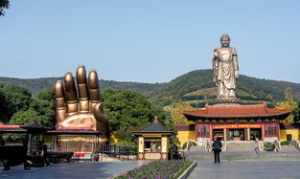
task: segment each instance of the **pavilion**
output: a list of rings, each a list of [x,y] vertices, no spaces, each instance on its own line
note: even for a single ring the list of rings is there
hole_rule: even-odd
[[[143,129],[138,131],[134,131],[133,133],[138,139],[138,156],[137,156],[139,160],[166,160],[168,159],[169,149],[168,151],[169,145],[169,136],[173,135],[175,133],[172,131],[166,130],[165,128],[160,122],[156,116],[154,120],[149,126]]]

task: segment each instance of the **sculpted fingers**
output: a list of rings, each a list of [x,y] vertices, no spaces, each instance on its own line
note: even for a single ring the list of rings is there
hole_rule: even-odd
[[[97,120],[97,126],[98,130],[99,130],[105,133],[106,134],[108,134],[108,122],[103,112],[103,108],[101,103],[99,103],[94,106],[94,114]]]
[[[76,75],[78,87],[79,94],[79,98],[86,99],[88,99],[87,83],[86,78],[86,71],[84,66],[79,66],[77,69]]]
[[[99,102],[100,100],[100,96],[99,83],[97,73],[96,71],[91,71],[90,73],[89,71],[88,80],[88,88],[91,102],[92,101]]]
[[[89,97],[87,88],[86,71],[84,66],[79,66],[77,69],[76,76],[78,88],[79,102],[79,111],[84,113],[89,111],[89,106],[88,99]]]
[[[70,115],[74,114],[78,112],[77,95],[75,84],[72,74],[70,72],[66,74],[64,78],[64,93],[66,100],[65,98],[67,105],[67,114]]]
[[[55,100],[56,114],[57,124],[61,123],[65,118],[66,111],[65,110],[64,96],[63,87],[63,82],[61,80],[57,80],[54,86]]]
[[[103,111],[103,107],[101,101],[100,91],[99,80],[96,71],[91,71],[88,76],[88,87],[90,103],[90,110],[92,111],[96,118],[97,122],[97,129],[105,133],[106,135],[108,132],[108,123],[105,116]]]
[[[55,97],[56,101],[56,108],[59,109],[63,109],[65,107],[64,104],[64,97],[63,88],[63,84],[61,80],[57,80],[54,86]]]
[[[95,111],[95,105],[99,103],[100,101],[100,94],[98,81],[98,77],[96,71],[90,71],[88,77],[88,87],[90,103],[89,102],[90,111],[94,113]]]
[[[103,120],[105,118],[104,115],[103,110],[102,103],[98,103],[94,105],[94,114],[95,112],[94,116],[95,115],[98,121],[99,118],[99,120]]]

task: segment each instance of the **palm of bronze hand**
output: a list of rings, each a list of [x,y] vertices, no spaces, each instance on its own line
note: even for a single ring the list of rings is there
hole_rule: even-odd
[[[86,71],[84,66],[78,66],[76,74],[76,85],[71,72],[66,74],[63,81],[61,80],[56,81],[54,89],[55,89],[56,113],[56,129],[78,129],[99,130],[106,133],[107,131],[107,123],[103,113],[102,104],[101,102],[98,78],[96,71],[90,71],[86,79]]]

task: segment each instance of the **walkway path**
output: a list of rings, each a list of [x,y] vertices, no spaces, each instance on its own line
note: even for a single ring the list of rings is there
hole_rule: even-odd
[[[142,162],[136,161],[125,161],[121,162],[115,162],[93,163],[81,163],[59,164],[52,165],[44,168],[33,168],[27,171],[23,170],[22,166],[12,167],[10,171],[0,171],[0,178],[3,179],[96,179],[109,178],[113,176],[116,176],[127,171],[142,165]]]
[[[198,161],[198,165],[190,175],[189,179],[300,179],[300,161],[230,161],[226,161],[216,165],[210,161]]]
[[[222,152],[221,157],[224,160],[219,164],[213,164],[213,153],[206,153],[199,151],[193,151],[188,154],[188,158],[197,161],[198,165],[190,175],[189,179],[255,179],[300,179],[300,152],[281,152],[277,153],[271,152],[264,152],[259,155],[256,155],[255,152]]]

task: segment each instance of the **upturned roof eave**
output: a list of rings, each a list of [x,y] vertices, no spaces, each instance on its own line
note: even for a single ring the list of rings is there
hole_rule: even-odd
[[[279,116],[288,115],[292,112],[288,111],[285,111],[287,112],[282,112],[274,114],[257,115],[221,115],[205,114],[195,114],[187,113],[183,113],[186,118],[190,120],[198,120],[196,119],[190,119],[193,118],[203,118],[205,119],[210,118],[208,119],[215,118],[258,118],[271,117],[275,117]]]
[[[135,135],[143,134],[147,133],[147,134],[151,133],[160,134],[158,133],[165,134],[173,134],[176,132],[172,131],[145,131],[141,130],[143,131],[134,131],[130,132],[133,133]]]

